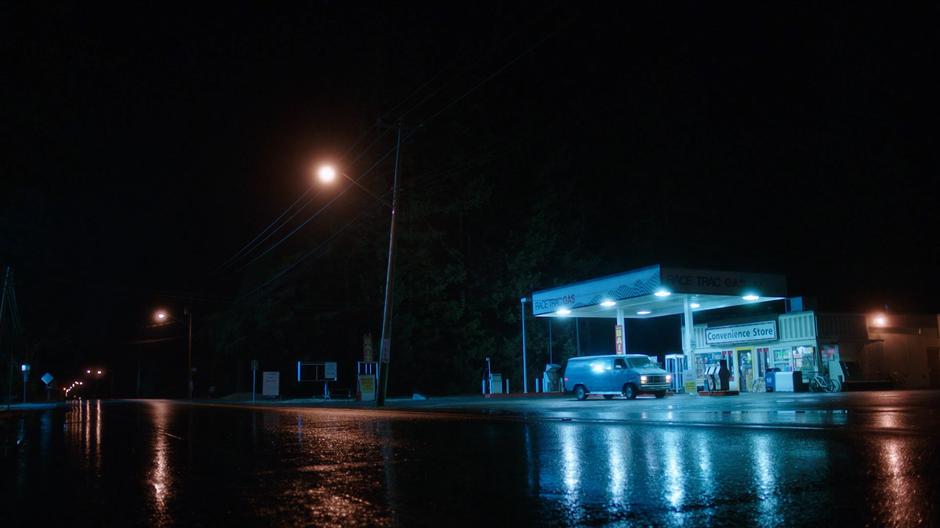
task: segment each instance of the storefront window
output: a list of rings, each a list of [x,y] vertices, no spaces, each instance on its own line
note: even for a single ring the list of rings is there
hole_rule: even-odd
[[[816,371],[815,347],[802,346],[792,347],[793,365],[793,370],[800,370],[802,373],[803,381],[808,383],[812,378]]]
[[[788,372],[793,370],[791,348],[773,349],[773,367],[783,372]]]

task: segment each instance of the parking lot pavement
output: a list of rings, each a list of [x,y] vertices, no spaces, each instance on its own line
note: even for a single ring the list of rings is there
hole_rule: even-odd
[[[629,423],[650,425],[663,424],[705,427],[777,428],[792,429],[840,429],[849,431],[935,434],[940,432],[940,391],[879,391],[875,392],[825,393],[747,393],[735,396],[715,397],[692,395],[671,395],[661,399],[640,396],[636,400],[592,398],[580,402],[570,395],[524,397],[518,394],[512,397],[486,399],[480,396],[434,397],[423,400],[396,398],[387,400],[385,410],[458,413],[499,419]],[[318,408],[349,408],[367,411],[375,409],[374,403],[337,400],[304,399],[258,402],[258,406]],[[248,402],[223,402],[213,401],[200,404],[251,406]]]
[[[940,391],[880,391],[849,393],[758,393],[724,397],[709,397],[693,395],[675,395],[660,399],[642,397],[632,400],[617,398],[609,400],[591,398],[581,402],[571,396],[485,399],[477,397],[433,398],[425,401],[389,400],[389,406],[400,409],[429,410],[485,414],[496,417],[574,421],[586,421],[733,427],[819,429],[837,428],[851,430],[905,433],[935,433],[940,431]]]

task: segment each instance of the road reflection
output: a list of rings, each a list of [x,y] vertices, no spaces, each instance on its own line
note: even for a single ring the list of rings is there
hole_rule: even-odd
[[[57,517],[42,514],[50,481],[70,491],[60,498],[64,509],[87,512],[79,525],[106,525],[122,518],[129,525],[265,525],[270,526],[533,525],[765,526],[834,524],[884,526],[936,525],[940,466],[934,436],[879,434],[862,437],[838,432],[702,427],[650,426],[616,423],[505,420],[449,415],[341,410],[207,408],[164,401],[119,404],[82,401],[24,423],[26,442],[18,452],[16,464],[0,478],[34,512],[40,524],[51,524]]]
[[[922,502],[931,499],[924,494],[922,482],[917,478],[915,466],[921,455],[898,438],[888,438],[876,445],[876,449],[880,456],[879,473],[876,478],[879,484],[878,507],[886,513],[885,526],[914,526],[926,524],[927,520],[922,511]]]
[[[807,522],[838,515],[859,519],[882,519],[892,526],[916,525],[928,518],[927,506],[915,500],[919,495],[923,500],[923,477],[912,468],[911,440],[886,436],[871,439],[879,453],[874,457],[855,452],[849,453],[817,435],[758,431],[708,432],[693,428],[658,427],[654,428],[591,424],[562,424],[541,429],[538,444],[544,446],[556,441],[560,448],[557,462],[543,454],[527,462],[538,465],[538,497],[547,504],[557,502],[567,524],[593,523],[598,519],[642,519],[651,514],[658,525],[681,526],[713,523],[769,526]],[[861,481],[846,478],[868,464],[878,468],[884,481],[884,486],[858,490]],[[856,500],[844,501],[849,489],[880,499],[872,511]],[[598,505],[605,505],[600,515]]]
[[[169,464],[170,451],[168,426],[171,411],[169,402],[150,402],[150,413],[153,423],[153,429],[151,449],[152,453],[152,465],[148,475],[152,489],[153,519],[156,525],[167,525],[171,523],[167,505],[173,482]]]

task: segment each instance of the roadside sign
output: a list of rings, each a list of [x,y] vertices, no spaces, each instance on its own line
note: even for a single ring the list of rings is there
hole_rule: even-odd
[[[297,361],[297,382],[321,382],[328,381],[333,382],[337,380],[337,362],[307,362]]]
[[[371,374],[358,374],[359,393],[361,401],[375,401],[375,377]]]
[[[280,372],[276,371],[264,371],[262,381],[262,397],[279,397],[279,382]]]
[[[47,372],[41,378],[41,379],[44,383],[44,384],[48,385],[52,382],[54,378],[51,374]]]

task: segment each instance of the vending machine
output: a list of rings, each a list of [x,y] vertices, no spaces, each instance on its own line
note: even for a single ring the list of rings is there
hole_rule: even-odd
[[[665,370],[672,375],[672,378],[670,390],[674,393],[682,393],[684,390],[683,376],[688,367],[685,355],[681,354],[667,354],[665,357]]]

